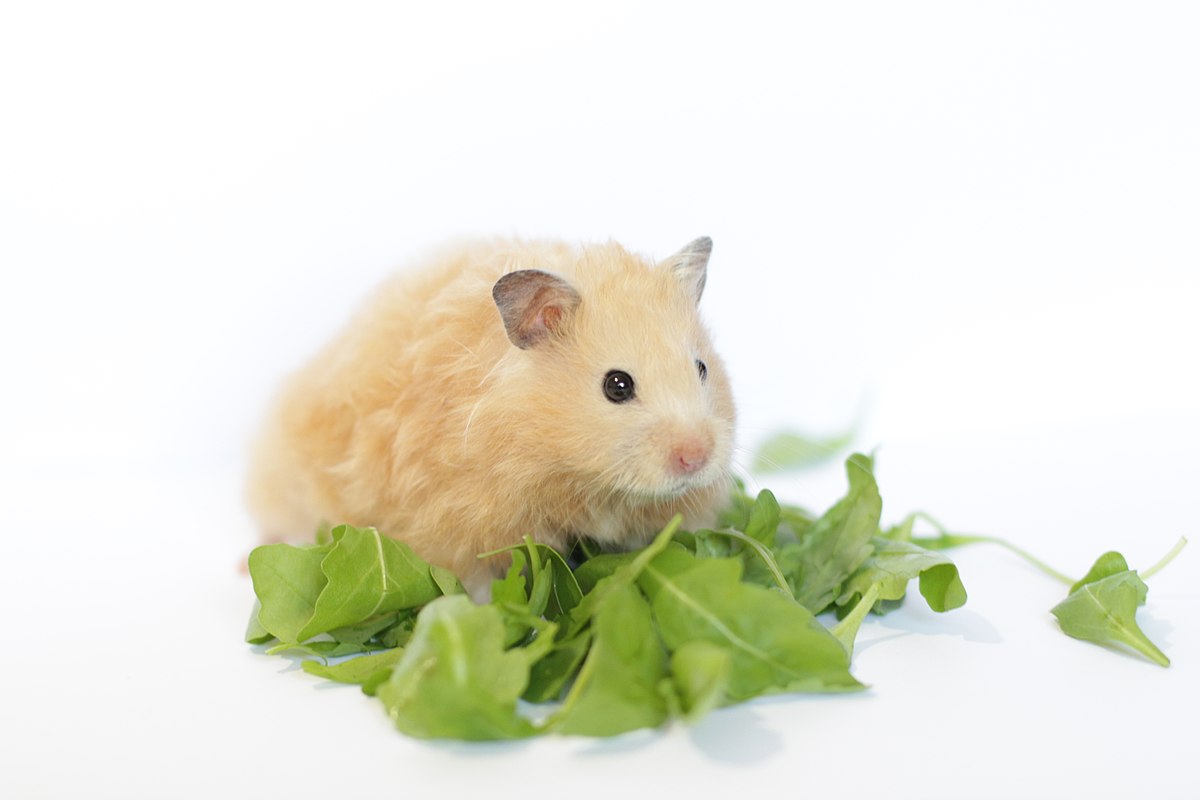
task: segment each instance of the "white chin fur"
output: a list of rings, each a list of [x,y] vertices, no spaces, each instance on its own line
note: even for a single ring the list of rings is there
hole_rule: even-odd
[[[627,493],[632,497],[647,503],[676,500],[688,493],[711,486],[717,479],[717,473],[706,470],[699,474],[688,478],[678,478],[672,481],[665,481],[659,485],[640,487]]]

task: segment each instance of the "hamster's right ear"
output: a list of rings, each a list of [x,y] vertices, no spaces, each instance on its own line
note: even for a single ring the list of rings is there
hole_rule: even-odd
[[[701,237],[691,242],[668,260],[674,273],[682,281],[693,297],[696,303],[700,301],[706,282],[707,267],[712,250],[712,239],[708,237]]]
[[[573,312],[581,300],[579,293],[564,279],[551,273],[539,270],[520,270],[503,275],[493,287],[493,298],[502,318],[509,340],[520,349],[530,349],[545,340],[552,334],[559,335],[565,332]]]

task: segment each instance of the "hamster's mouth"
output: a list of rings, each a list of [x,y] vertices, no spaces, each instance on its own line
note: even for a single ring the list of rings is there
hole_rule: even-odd
[[[717,480],[717,475],[699,475],[688,478],[681,478],[658,485],[631,492],[629,494],[645,502],[660,502],[677,500],[689,493],[709,487]]]

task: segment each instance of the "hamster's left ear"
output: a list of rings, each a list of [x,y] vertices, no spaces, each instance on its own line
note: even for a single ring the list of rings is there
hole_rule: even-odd
[[[505,326],[508,337],[513,344],[522,349],[530,349],[551,337],[564,334],[569,326],[571,316],[581,300],[579,293],[562,277],[540,270],[519,270],[504,275],[494,284],[492,294]]]
[[[701,237],[691,242],[668,260],[672,270],[688,290],[698,304],[705,286],[708,261],[712,250],[712,240],[708,237]]]

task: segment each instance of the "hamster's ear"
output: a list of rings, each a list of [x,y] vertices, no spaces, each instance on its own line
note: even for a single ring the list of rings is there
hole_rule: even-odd
[[[519,348],[528,349],[537,345],[553,334],[557,335],[565,332],[572,313],[582,299],[577,291],[562,277],[540,270],[520,270],[503,275],[493,287],[493,298],[502,318],[510,341]]]
[[[707,267],[712,249],[712,240],[708,237],[701,237],[691,242],[668,260],[672,270],[688,290],[698,304],[705,286]]]

